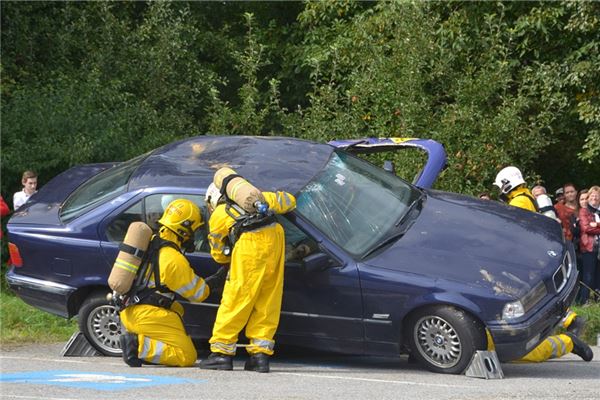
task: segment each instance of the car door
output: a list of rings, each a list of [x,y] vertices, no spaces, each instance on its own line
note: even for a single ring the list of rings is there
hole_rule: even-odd
[[[185,198],[191,200],[199,206],[206,221],[206,210],[203,196],[198,194],[172,193],[153,193],[133,201],[121,207],[105,218],[99,227],[102,239],[101,246],[103,250],[109,271],[119,251],[118,247],[123,240],[130,222],[142,221],[148,224],[154,231],[158,230],[157,222],[170,201],[180,198]],[[194,337],[209,337],[211,332],[220,299],[220,293],[212,293],[203,303],[193,304],[184,299],[179,299],[185,308],[184,321],[190,335]],[[186,253],[186,257],[197,275],[204,277],[210,276],[220,267],[211,257],[208,243],[205,223],[201,228],[196,231],[195,240],[195,251],[191,253]]]
[[[281,217],[280,221],[285,230],[286,242],[286,255],[283,302],[278,335],[284,342],[299,345],[306,345],[312,348],[344,352],[362,352],[364,335],[362,316],[362,301],[357,266],[353,261],[345,260],[327,249],[325,240],[311,235],[298,227],[295,223],[300,222],[291,213],[287,218]],[[304,227],[309,233],[311,227]]]

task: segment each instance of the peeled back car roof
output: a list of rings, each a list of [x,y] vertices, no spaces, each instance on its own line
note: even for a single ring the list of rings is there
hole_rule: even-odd
[[[141,188],[161,186],[196,187],[206,188],[212,181],[215,171],[224,166],[232,168],[240,175],[247,179],[260,189],[266,191],[281,190],[296,193],[310,181],[326,164],[334,150],[332,146],[293,138],[271,137],[226,136],[198,136],[163,146],[152,152],[132,175],[129,182],[129,191]]]

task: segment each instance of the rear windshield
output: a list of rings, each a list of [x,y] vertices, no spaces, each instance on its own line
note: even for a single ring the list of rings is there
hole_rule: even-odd
[[[91,178],[74,191],[67,199],[61,208],[60,215],[60,219],[64,224],[80,216],[101,204],[126,192],[129,179],[132,174],[149,154],[147,153],[131,160],[124,162],[101,173]]]

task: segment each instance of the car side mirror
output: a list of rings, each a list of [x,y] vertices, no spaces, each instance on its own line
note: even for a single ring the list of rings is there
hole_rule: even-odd
[[[330,256],[324,253],[320,252],[316,252],[305,257],[302,262],[303,266],[304,272],[309,273],[314,273],[318,272],[323,271],[334,266],[334,262]]]

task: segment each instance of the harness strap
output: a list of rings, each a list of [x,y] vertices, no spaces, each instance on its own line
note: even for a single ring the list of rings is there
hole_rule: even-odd
[[[230,200],[231,200],[227,194],[226,189],[229,182],[235,178],[244,178],[240,175],[236,174],[231,174],[223,179],[221,186],[220,193],[221,191],[221,195]]]
[[[125,252],[134,256],[135,257],[142,259],[146,253],[147,252],[143,250],[132,246],[122,242],[119,247],[119,250]]]

